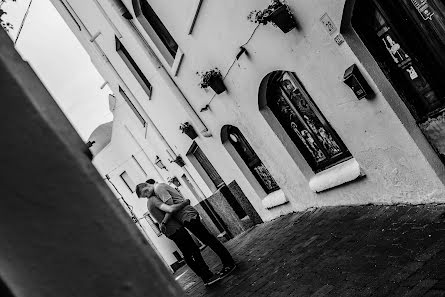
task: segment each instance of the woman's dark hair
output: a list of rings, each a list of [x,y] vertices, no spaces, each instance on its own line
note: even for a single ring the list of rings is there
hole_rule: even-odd
[[[157,182],[153,179],[149,179],[145,182],[147,183],[150,184],[154,184]]]

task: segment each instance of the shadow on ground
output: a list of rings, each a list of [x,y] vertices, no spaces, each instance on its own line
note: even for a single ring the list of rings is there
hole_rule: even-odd
[[[445,296],[445,205],[399,206],[369,206],[332,207],[288,215],[257,226],[225,244],[239,264],[239,268],[232,274],[211,288],[206,288],[187,266],[176,272],[174,276],[189,296],[259,297],[266,296]],[[217,271],[222,267],[211,249],[207,248],[203,251],[203,256],[213,271]]]

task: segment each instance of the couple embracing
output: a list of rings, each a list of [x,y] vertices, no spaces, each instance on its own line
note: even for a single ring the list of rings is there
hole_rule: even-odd
[[[181,251],[185,261],[190,268],[202,279],[205,285],[210,285],[215,283],[225,277],[235,269],[236,265],[232,257],[228,251],[220,241],[215,236],[211,234],[201,222],[199,214],[195,208],[190,205],[190,201],[186,199],[174,188],[164,183],[157,183],[153,179],[149,179],[146,183],[141,183],[136,186],[136,193],[139,198],[147,198],[147,207],[149,212],[152,216],[160,225],[161,232],[174,242]],[[222,262],[223,266],[222,270],[217,274],[212,273],[202,257],[200,250],[188,232],[192,233],[204,244],[208,246],[218,255]]]

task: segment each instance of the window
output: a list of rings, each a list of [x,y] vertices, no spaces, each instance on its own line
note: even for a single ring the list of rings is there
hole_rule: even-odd
[[[144,28],[169,64],[172,66],[175,60],[175,58],[179,50],[178,45],[171,35],[170,33],[150,5],[147,0],[137,0],[135,7],[135,13]]]
[[[221,187],[225,184],[223,180],[216,170],[207,158],[203,152],[196,143],[193,143],[192,148],[191,146],[190,152],[196,159],[208,176],[216,188],[218,189]]]
[[[279,71],[272,73],[273,75],[267,87],[267,104],[284,129],[306,160],[314,172],[319,172],[352,157],[351,155],[337,134],[326,120],[294,74],[289,72]]]
[[[128,97],[122,88],[119,85],[119,92],[124,99],[130,107],[139,120],[140,120],[144,127],[145,127],[146,122],[145,120],[134,105]]]
[[[159,224],[156,222],[154,220],[149,213],[145,213],[144,216],[145,219],[148,224],[153,230],[158,237],[160,237],[162,234],[159,227]]]
[[[116,50],[127,66],[133,74],[142,87],[149,97],[151,96],[152,90],[152,86],[136,63],[123,45],[116,36],[115,40],[116,42]]]
[[[272,176],[257,155],[253,149],[242,134],[240,130],[232,125],[227,128],[228,139],[229,141],[243,160],[263,189],[268,194],[280,189],[278,185]]]
[[[71,6],[70,6],[68,2],[66,5],[64,1],[60,1],[60,2],[64,7],[66,11],[69,15],[73,21],[77,26],[80,32],[81,30],[82,32],[82,29],[80,25],[74,16],[72,12],[73,10]],[[68,7],[69,5],[69,9]],[[75,12],[74,13],[75,15]]]
[[[132,193],[133,193],[136,187],[136,186],[126,171],[124,171],[120,176],[123,181],[131,192]]]

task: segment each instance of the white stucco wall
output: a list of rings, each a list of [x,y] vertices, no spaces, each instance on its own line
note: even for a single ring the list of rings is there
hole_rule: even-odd
[[[424,148],[419,148],[419,141],[425,142],[420,134],[413,139],[413,132],[406,129],[409,115],[394,109],[368,74],[364,66],[346,42],[338,46],[320,23],[320,17],[327,12],[339,31],[345,1],[321,0],[288,2],[300,27],[286,34],[271,25],[260,26],[246,46],[248,53],[235,62],[225,80],[228,91],[215,97],[210,104],[210,110],[199,112],[212,98],[213,92],[200,89],[198,85],[199,77],[194,73],[217,67],[225,74],[235,58],[240,46],[248,40],[255,28],[246,18],[250,10],[266,8],[267,0],[225,1],[203,1],[192,34],[188,35],[186,25],[193,14],[191,1],[175,0],[149,0],[152,6],[164,23],[184,53],[183,61],[174,80],[214,136],[209,138],[200,137],[195,140],[227,184],[235,179],[264,221],[285,213],[316,206],[370,203],[413,203],[443,201],[444,187],[436,171],[444,172],[443,164],[436,164],[434,170],[430,163],[439,158],[426,154]],[[259,87],[263,78],[275,69],[295,72],[313,100],[348,148],[366,176],[356,181],[316,194],[308,186],[314,174],[295,146],[286,139],[286,135],[276,134],[259,110],[258,103]],[[184,157],[187,169],[205,195],[211,195],[210,188],[185,156],[192,141],[178,130],[180,123],[191,120],[146,57],[146,52],[125,27],[122,20],[109,9],[108,1],[102,0],[103,5],[123,35],[122,41],[153,86],[153,94],[150,101],[116,53],[114,45],[114,33],[94,5],[71,1],[74,8],[92,32],[102,31],[98,41],[112,63],[173,150]],[[290,203],[267,210],[261,202],[266,197],[255,181],[246,177],[221,142],[220,133],[223,126],[229,124],[239,128],[282,189]],[[358,65],[377,95],[371,100],[357,100],[353,93],[342,81],[344,70],[354,63]],[[154,153],[167,160],[166,148],[152,130],[145,131],[129,111],[128,118],[122,117],[122,123],[126,123],[142,141],[150,144]],[[92,54],[101,74],[109,81],[112,89],[117,94],[116,79],[97,58],[97,54]],[[166,164],[179,177],[183,171],[174,164]],[[80,38],[90,53],[92,49],[84,39]],[[125,5],[131,10],[131,0],[124,0]],[[135,25],[147,36],[136,20]],[[171,67],[160,57],[165,67]]]
[[[109,180],[112,184],[108,183],[118,197],[122,196],[131,207],[134,213],[139,220],[147,212],[146,199],[139,199],[136,195],[130,191],[120,176],[125,171],[136,185],[151,177],[159,180],[159,176],[156,170],[152,166],[146,152],[142,150],[132,138],[124,126],[114,124],[112,142],[93,158],[93,163],[104,178],[108,175]],[[144,218],[140,222],[144,231],[153,247],[164,260],[167,265],[171,265],[177,261],[172,253],[179,250],[174,243],[163,235],[158,237],[154,231]],[[115,116],[115,123],[119,121],[119,116],[125,114],[125,110],[119,113],[120,109],[127,108],[124,104],[116,109]],[[132,156],[137,160],[143,169],[141,169]],[[113,184],[119,192],[114,191]]]

